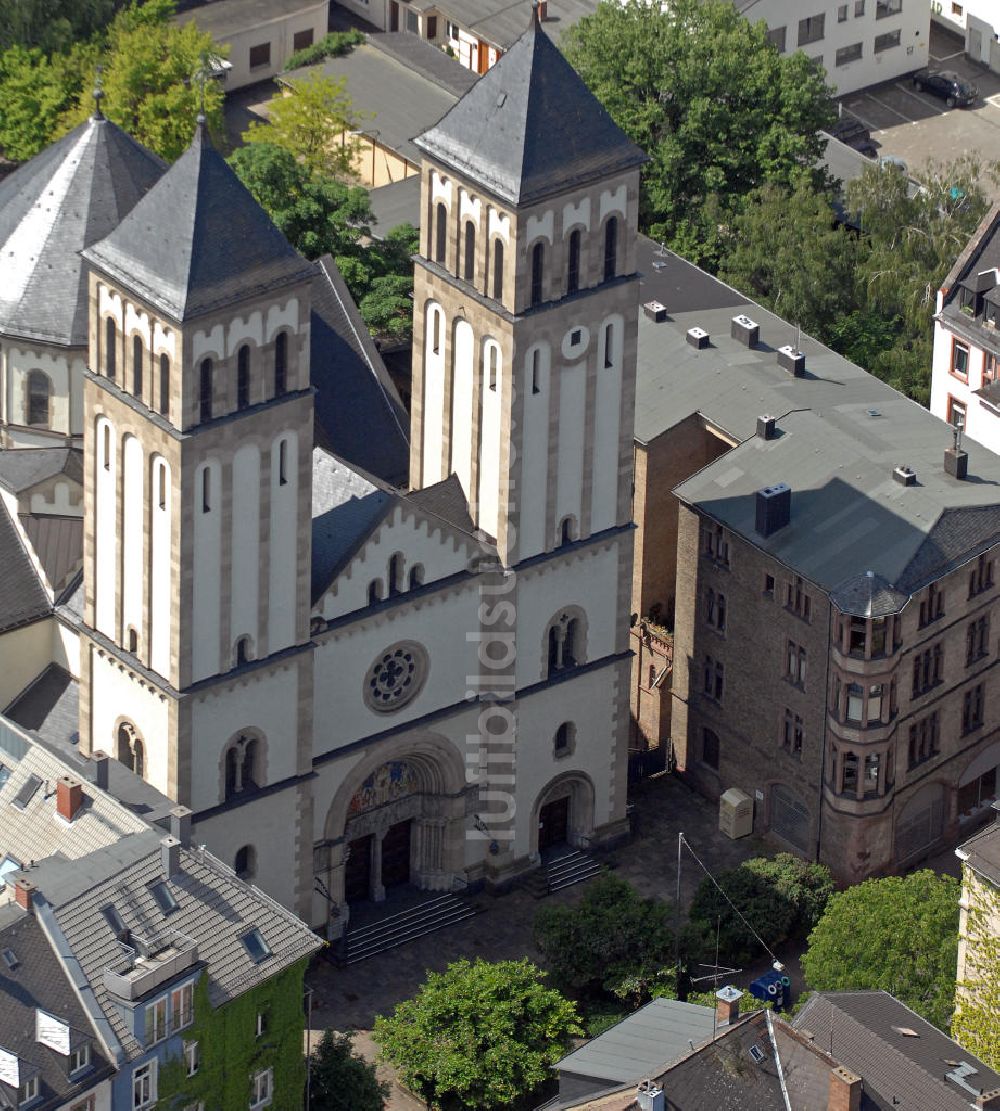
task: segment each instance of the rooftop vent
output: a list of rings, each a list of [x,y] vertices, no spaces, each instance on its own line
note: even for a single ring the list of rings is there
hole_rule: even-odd
[[[657,300],[653,300],[643,304],[643,309],[644,313],[648,318],[657,323],[663,323],[667,318],[667,307]]]
[[[164,877],[169,878],[177,874],[180,869],[180,843],[178,839],[172,836],[167,836],[160,839],[161,853],[161,864]]]
[[[686,336],[687,343],[695,348],[700,350],[708,347],[709,343],[709,334],[703,329],[697,326],[689,329]]]
[[[759,325],[743,313],[733,317],[731,323],[731,338],[735,339],[749,348],[755,347],[759,340]]]
[[[101,750],[95,750],[91,755],[85,773],[90,781],[101,790],[107,790],[108,784],[109,756]]]
[[[914,470],[908,466],[904,465],[897,465],[893,470],[892,474],[895,481],[901,485],[906,486],[914,486],[916,483],[916,474]]]
[[[790,520],[791,490],[788,484],[781,482],[756,492],[756,515],[755,526],[757,533],[766,538],[788,525]]]
[[[954,438],[952,447],[947,449],[944,454],[944,468],[946,473],[959,480],[963,480],[967,477],[968,463],[968,453],[961,449],[961,429],[956,427],[953,434]]]
[[[805,355],[791,345],[786,345],[778,349],[777,360],[779,367],[796,377],[804,377],[805,369]]]
[[[640,1111],[664,1111],[665,1105],[665,1098],[662,1090],[653,1080],[645,1079],[638,1084],[636,1095],[636,1103]]]
[[[776,418],[766,415],[762,415],[757,417],[756,433],[759,438],[766,440],[771,440],[775,438],[776,430]]]

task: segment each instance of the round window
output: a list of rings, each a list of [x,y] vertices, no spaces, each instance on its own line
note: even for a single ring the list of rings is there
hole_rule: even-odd
[[[419,693],[425,680],[427,672],[427,655],[422,647],[412,642],[404,642],[388,648],[378,656],[368,670],[365,680],[364,697],[368,706],[378,712],[390,712],[401,708]]]

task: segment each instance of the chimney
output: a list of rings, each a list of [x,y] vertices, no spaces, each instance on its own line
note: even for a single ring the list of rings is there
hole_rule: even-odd
[[[765,538],[788,525],[790,520],[791,488],[784,482],[756,491],[756,514],[755,527],[757,532]]]
[[[178,806],[171,809],[170,814],[170,826],[171,836],[178,841],[182,847],[189,848],[191,843],[192,813],[190,809],[184,806]]]
[[[805,355],[790,344],[778,349],[777,362],[780,367],[795,377],[803,377],[805,372]]]
[[[33,899],[37,889],[34,883],[29,879],[25,877],[19,877],[15,882],[15,900],[18,906],[32,914],[33,912]]]
[[[643,304],[643,313],[650,319],[656,323],[663,323],[667,318],[667,313],[666,306],[657,300],[653,300]]]
[[[164,877],[169,879],[180,871],[180,842],[174,836],[168,836],[160,839],[161,853],[161,860]]]
[[[829,1082],[828,1111],[859,1111],[861,1102],[862,1090],[862,1079],[843,1066],[839,1065],[831,1069]]]
[[[67,774],[59,778],[57,782],[56,799],[56,809],[59,816],[68,822],[72,822],[81,808],[83,797],[81,782]]]
[[[686,339],[688,344],[699,350],[709,347],[709,334],[702,328],[696,326],[689,329],[686,334]]]
[[[771,440],[775,438],[776,428],[776,418],[768,415],[762,415],[757,417],[757,423],[756,428],[757,436],[765,440]]]
[[[975,1103],[975,1107],[988,1111],[997,1111],[1000,1107],[1000,1087],[988,1090],[984,1090],[977,1095]]]
[[[109,757],[105,752],[98,750],[92,752],[87,769],[88,778],[101,790],[108,790],[108,779]]]
[[[759,338],[759,325],[743,313],[732,318],[731,323],[731,337],[749,348],[753,348],[757,345]]]
[[[961,449],[956,443],[955,447],[946,449],[944,456],[944,468],[946,473],[959,480],[963,480],[967,477],[968,461],[968,453]]]
[[[636,1095],[636,1104],[640,1111],[665,1111],[665,1099],[663,1091],[656,1082],[645,1078],[638,1084]]]
[[[728,985],[716,991],[716,1021],[718,1026],[731,1025],[739,1018],[740,1010],[740,1002],[743,992],[733,986]]]
[[[909,466],[903,465],[898,465],[893,470],[893,479],[898,483],[904,486],[914,486],[916,483],[916,474]]]
[[[547,20],[548,17],[547,12],[547,6],[548,0],[538,0],[538,4],[537,8],[538,12],[538,18],[539,22],[543,22]]]

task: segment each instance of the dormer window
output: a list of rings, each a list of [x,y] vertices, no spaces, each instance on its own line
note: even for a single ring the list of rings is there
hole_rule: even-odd
[[[68,1068],[70,1076],[80,1072],[90,1066],[91,1057],[90,1042],[85,1042],[72,1050],[69,1057]]]
[[[24,1081],[20,1086],[18,1092],[18,1102],[17,1106],[20,1108],[27,1107],[38,1099],[40,1094],[39,1079],[37,1073]]]
[[[982,304],[982,300],[981,296],[969,289],[962,288],[960,292],[960,309],[962,313],[970,317],[974,317],[980,314]]]

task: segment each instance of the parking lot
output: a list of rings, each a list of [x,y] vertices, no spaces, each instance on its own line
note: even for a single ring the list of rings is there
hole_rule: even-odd
[[[913,172],[920,169],[930,160],[950,160],[966,154],[974,155],[983,163],[1000,162],[1000,76],[965,57],[960,40],[932,25],[930,40],[931,69],[952,69],[978,87],[980,96],[972,107],[948,109],[943,100],[915,89],[911,80],[903,78],[857,92],[843,98],[843,108],[869,128],[881,154],[903,158]],[[1000,185],[994,183],[990,188],[996,198],[1000,199]]]

